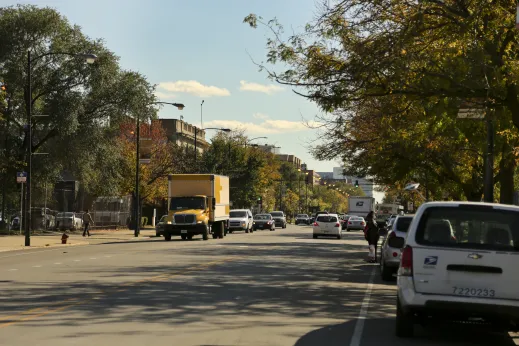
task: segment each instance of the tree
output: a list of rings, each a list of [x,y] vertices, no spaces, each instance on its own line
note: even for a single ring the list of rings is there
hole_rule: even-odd
[[[164,198],[168,196],[167,185],[169,174],[185,172],[185,159],[187,155],[184,150],[174,143],[168,140],[165,131],[159,121],[155,120],[150,123],[140,123],[140,135],[141,139],[149,139],[151,143],[150,164],[140,164],[140,189],[139,193],[141,201],[150,204],[157,204]],[[135,134],[136,124],[134,120],[129,120],[120,124],[120,134],[118,140],[119,152],[122,158],[120,177],[119,194],[133,194],[135,189],[136,163],[136,139]]]
[[[503,130],[519,128],[519,104],[517,80],[517,51],[513,47],[517,42],[518,35],[515,24],[516,3],[511,1],[491,2],[477,1],[469,3],[455,0],[410,2],[403,0],[389,2],[372,0],[323,2],[316,20],[308,24],[303,33],[297,33],[285,39],[282,28],[275,20],[265,23],[255,15],[250,15],[244,20],[255,28],[261,22],[271,30],[273,36],[267,40],[267,63],[280,63],[288,68],[278,73],[261,62],[260,67],[267,70],[269,76],[280,83],[298,88],[297,92],[319,105],[324,111],[335,112],[334,121],[340,124],[370,101],[377,102],[387,97],[395,101],[401,106],[393,111],[404,115],[409,106],[443,99],[459,108],[462,100],[470,99],[477,103],[496,119]],[[500,153],[498,175],[501,186],[501,200],[510,204],[513,188],[513,174],[516,164],[512,149],[517,141],[496,147]]]
[[[33,160],[33,184],[37,191],[44,183],[56,181],[64,170],[72,172],[86,190],[94,194],[111,194],[117,190],[118,171],[117,164],[119,160],[115,144],[119,122],[128,116],[138,114],[148,119],[157,113],[152,103],[155,99],[153,86],[140,74],[120,69],[117,57],[105,47],[101,40],[91,40],[83,34],[78,26],[73,26],[54,9],[25,5],[20,6],[0,8],[0,79],[8,85],[8,96],[10,107],[1,110],[4,121],[2,128],[2,137],[9,146],[8,150],[2,152],[3,187],[10,194],[16,194],[15,171],[24,171],[28,140],[24,126],[26,122],[26,99],[32,103],[32,114],[49,116],[32,118],[33,135],[31,151],[49,153],[35,156]],[[32,52],[32,94],[27,94],[27,51]],[[85,64],[83,59],[70,54],[93,53],[99,57],[94,65]],[[38,203],[37,193],[34,204]]]

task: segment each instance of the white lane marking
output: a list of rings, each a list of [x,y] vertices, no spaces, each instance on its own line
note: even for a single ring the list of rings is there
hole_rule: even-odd
[[[82,261],[77,259],[75,260],[74,261],[74,262],[78,262]]]
[[[363,330],[365,322],[368,312],[373,284],[374,279],[377,267],[378,266],[373,266],[372,272],[371,272],[369,280],[362,303],[358,318],[357,318],[352,338],[351,339],[350,346],[360,346],[362,337]]]
[[[248,248],[250,246],[238,246],[241,248]]]
[[[95,260],[97,258],[90,258],[91,260]]]
[[[54,265],[59,265],[63,264],[60,262],[56,262],[58,263],[54,263]]]
[[[9,271],[17,271],[19,269],[9,269]]]
[[[33,266],[33,268],[39,268],[43,266],[40,265],[37,265]]]
[[[108,258],[113,257],[111,255],[107,255],[104,257]]]

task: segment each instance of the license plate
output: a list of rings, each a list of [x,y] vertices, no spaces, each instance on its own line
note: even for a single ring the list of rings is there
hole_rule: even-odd
[[[187,233],[187,230],[181,230],[181,232],[182,234]]]
[[[496,294],[495,290],[491,289],[480,289],[463,287],[459,287],[453,286],[455,287],[452,287],[454,296],[455,295],[461,296],[478,297],[483,297],[494,298]]]

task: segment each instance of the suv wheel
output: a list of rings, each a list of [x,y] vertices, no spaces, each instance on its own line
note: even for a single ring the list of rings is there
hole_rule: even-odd
[[[286,229],[287,228],[287,224],[286,223],[282,225],[284,226],[281,228]]]
[[[412,337],[414,333],[414,316],[408,312],[404,312],[402,308],[398,296],[397,298],[397,302],[396,325],[396,336],[398,337],[405,338]]]

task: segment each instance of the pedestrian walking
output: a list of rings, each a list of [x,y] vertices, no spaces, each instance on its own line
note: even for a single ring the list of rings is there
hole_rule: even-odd
[[[89,229],[91,224],[93,225],[94,223],[91,215],[89,212],[89,210],[85,210],[87,211],[83,214],[83,219],[84,229],[83,236],[84,238],[87,234],[90,237]]]
[[[377,259],[377,248],[379,237],[379,231],[378,226],[376,222],[374,212],[372,211],[367,215],[366,219],[365,238],[367,241],[369,246],[369,250],[368,261],[372,263],[376,263]]]

